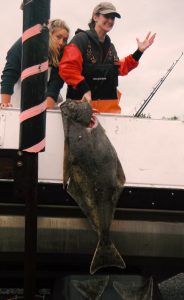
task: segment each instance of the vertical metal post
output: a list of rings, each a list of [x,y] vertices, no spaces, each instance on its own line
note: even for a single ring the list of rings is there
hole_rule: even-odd
[[[37,194],[38,172],[38,152],[44,151],[45,147],[46,108],[45,96],[47,85],[48,55],[48,41],[49,37],[48,28],[48,23],[50,15],[50,0],[23,0],[23,24],[22,47],[22,62],[21,85],[21,102],[20,125],[20,148],[23,152],[24,161],[23,182],[22,180],[25,202],[25,249],[24,272],[24,299],[29,300],[36,299],[36,259],[37,237]]]
[[[24,264],[24,299],[31,300],[35,299],[36,289],[36,269],[37,247],[37,193],[38,171],[38,153],[29,153],[25,152],[23,155],[23,161],[22,174],[24,177],[23,183],[22,181],[23,186],[22,188],[24,192],[25,202],[25,243]]]

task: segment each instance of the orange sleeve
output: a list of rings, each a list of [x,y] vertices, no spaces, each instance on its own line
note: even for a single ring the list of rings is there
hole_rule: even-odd
[[[84,76],[82,76],[82,68],[83,60],[82,55],[80,51],[76,45],[72,44],[69,45],[64,48],[64,50],[63,55],[59,64],[59,74],[64,81],[69,85],[70,85],[75,88],[76,88],[79,83],[84,80],[85,80]]]
[[[123,59],[122,59],[118,62],[119,66],[119,75],[124,76],[128,74],[131,70],[137,67],[139,63],[131,56],[133,55],[130,55],[128,56]]]

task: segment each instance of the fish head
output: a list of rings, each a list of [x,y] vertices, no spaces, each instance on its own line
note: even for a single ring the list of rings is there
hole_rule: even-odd
[[[78,101],[68,99],[63,103],[60,106],[60,107],[62,114],[63,119],[72,120],[79,123],[84,126],[88,126],[89,122],[90,123],[92,116],[92,108],[89,103],[85,102],[76,102]]]

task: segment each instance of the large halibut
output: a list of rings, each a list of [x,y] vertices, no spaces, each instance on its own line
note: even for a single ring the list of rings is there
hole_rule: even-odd
[[[77,203],[88,219],[92,227],[96,232],[98,236],[98,243],[91,263],[90,270],[91,274],[95,273],[98,269],[111,266],[115,266],[121,268],[125,268],[125,264],[120,254],[110,239],[110,228],[117,203],[124,186],[125,180],[125,176],[116,152],[114,148],[105,133],[105,131],[98,121],[97,117],[93,114],[91,106],[87,103],[77,103],[71,100],[68,100],[60,106],[62,114],[63,123],[65,138],[64,163],[64,178],[63,183],[65,188],[67,185],[67,191]]]

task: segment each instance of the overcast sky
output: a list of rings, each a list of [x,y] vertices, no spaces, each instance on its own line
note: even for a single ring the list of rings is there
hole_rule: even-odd
[[[137,47],[136,36],[142,41],[149,31],[156,32],[157,36],[154,44],[145,52],[140,61],[138,68],[134,70],[124,77],[120,77],[119,83],[119,87],[122,93],[122,99],[121,104],[124,115],[133,115],[150,93],[155,85],[161,78],[172,64],[181,54],[184,49],[184,35],[183,31],[184,27],[184,0],[129,0],[125,1],[121,0],[113,0],[112,2],[116,7],[118,12],[122,15],[122,19],[116,19],[115,26],[109,35],[117,50],[120,58],[134,52]],[[144,112],[151,115],[154,118],[170,117],[176,115],[183,118],[184,114],[184,56],[183,56],[146,108]],[[22,11],[19,9],[21,0],[0,0],[0,26],[1,30],[0,63],[0,73],[1,73],[5,60],[7,50],[17,38],[21,35],[22,29]],[[66,21],[71,29],[71,38],[77,28],[87,29],[87,24],[90,18],[93,9],[99,2],[95,0],[69,0],[65,1],[59,0],[51,0],[51,18],[60,18]]]

